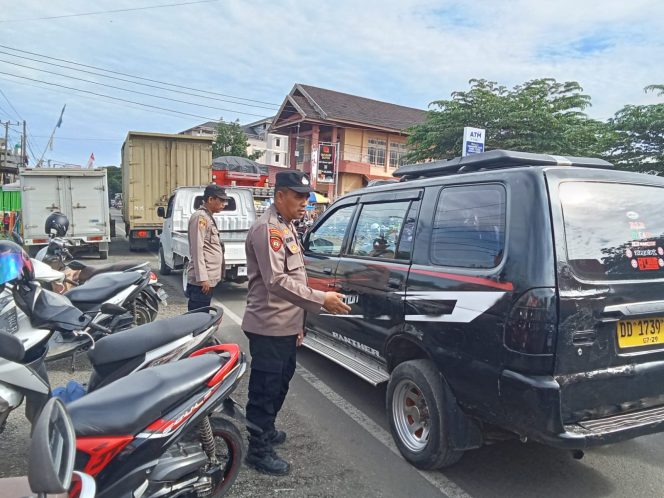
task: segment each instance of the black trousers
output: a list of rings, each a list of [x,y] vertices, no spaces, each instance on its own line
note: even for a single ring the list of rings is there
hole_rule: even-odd
[[[249,340],[251,359],[251,367],[246,414],[248,421],[262,429],[264,435],[275,429],[275,420],[284,402],[289,388],[289,384],[294,374],[296,365],[296,347],[297,335],[277,337],[266,336],[245,332]],[[263,439],[259,433],[248,426],[249,433],[257,439]]]
[[[189,283],[188,282],[187,287],[185,294],[189,299],[188,304],[188,311],[210,306],[211,304],[212,297],[214,290],[213,286],[209,295],[202,292],[202,286],[197,285]]]

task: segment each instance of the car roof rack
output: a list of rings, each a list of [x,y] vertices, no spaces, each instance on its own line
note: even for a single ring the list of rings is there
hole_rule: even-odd
[[[599,158],[562,156],[496,149],[486,152],[463,157],[457,157],[449,160],[426,163],[404,165],[398,168],[392,175],[403,181],[418,178],[435,177],[484,170],[501,169],[528,166],[570,166],[609,169],[615,167],[610,163]]]

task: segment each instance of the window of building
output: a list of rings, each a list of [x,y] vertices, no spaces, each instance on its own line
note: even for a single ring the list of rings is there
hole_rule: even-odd
[[[502,259],[505,241],[506,195],[504,187],[500,185],[475,185],[444,188],[441,193],[435,215],[432,237],[431,252],[432,261],[437,265],[471,268],[492,268],[498,265]]]
[[[307,161],[311,160],[311,146],[310,139],[306,138],[297,138],[296,143],[296,164],[300,165]]]
[[[407,147],[405,143],[390,142],[389,165],[392,168],[396,168],[404,164],[403,156],[407,153]]]
[[[274,157],[274,162],[278,164],[280,161],[280,154],[275,154]]]
[[[364,205],[358,220],[350,252],[351,255],[390,259],[395,259],[399,236],[401,232],[403,223],[410,206],[410,200],[401,202],[381,203]]]
[[[374,138],[368,138],[368,147],[367,151],[368,155],[368,162],[376,166],[385,166],[386,150],[386,140],[382,139]]]
[[[281,146],[281,143],[280,138],[275,138],[275,147],[277,147],[277,148]]]

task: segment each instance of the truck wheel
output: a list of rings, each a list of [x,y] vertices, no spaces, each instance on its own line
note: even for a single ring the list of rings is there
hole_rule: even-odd
[[[102,260],[107,260],[108,258],[108,254],[109,254],[108,250],[105,251],[101,250],[99,252],[99,259]]]
[[[167,266],[167,265],[164,258],[163,248],[161,245],[159,248],[159,256],[160,260],[159,273],[162,275],[166,276],[171,274],[171,268]]]
[[[449,432],[455,426],[448,418],[448,414],[454,411],[445,409],[446,403],[453,399],[439,372],[430,360],[413,360],[402,363],[395,368],[391,375],[387,390],[386,404],[391,431],[398,448],[406,460],[419,469],[437,469],[450,466],[459,461],[464,452],[451,448]]]

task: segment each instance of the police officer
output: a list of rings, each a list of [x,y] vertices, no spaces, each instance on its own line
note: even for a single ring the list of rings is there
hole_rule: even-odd
[[[262,472],[281,476],[289,472],[291,466],[274,452],[273,446],[285,442],[286,432],[275,430],[275,420],[285,399],[296,364],[296,347],[301,345],[304,337],[305,311],[319,313],[323,307],[329,313],[347,314],[351,308],[342,301],[343,295],[308,288],[301,246],[292,221],[303,217],[312,188],[306,175],[299,171],[292,170],[276,173],[274,204],[250,228],[246,241],[246,249],[249,277],[247,302],[242,327],[248,337],[252,359],[246,415],[249,422],[249,446],[246,463]]]
[[[191,258],[187,271],[188,282],[186,292],[189,299],[188,310],[210,306],[214,288],[222,280],[223,251],[216,223],[212,215],[222,211],[228,199],[225,189],[215,184],[211,184],[205,187],[203,204],[190,218],[188,228],[188,238]]]

